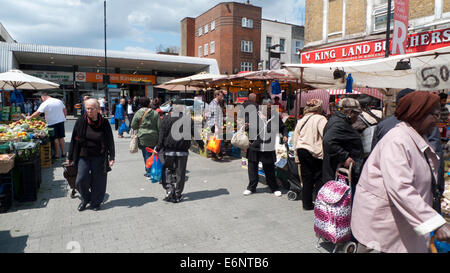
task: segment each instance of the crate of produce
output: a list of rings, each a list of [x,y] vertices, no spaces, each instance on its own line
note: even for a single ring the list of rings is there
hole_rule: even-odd
[[[40,144],[36,142],[15,142],[17,143],[13,143],[13,145],[16,151],[16,162],[26,162],[34,160],[37,158],[40,158]]]
[[[52,165],[52,159],[51,144],[49,143],[40,146],[40,151],[41,167],[44,168],[50,168]]]
[[[15,154],[0,154],[0,174],[5,174],[9,172],[9,171],[13,169],[15,160]]]

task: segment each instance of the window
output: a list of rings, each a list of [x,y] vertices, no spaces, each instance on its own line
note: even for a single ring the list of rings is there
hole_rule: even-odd
[[[204,27],[204,32],[205,34],[208,33],[209,29],[209,24],[206,24]]]
[[[210,54],[214,54],[215,52],[215,41],[212,41],[210,44]]]
[[[280,52],[285,52],[285,45],[286,39],[280,38]]]
[[[202,57],[202,46],[199,46],[198,49],[198,57]]]
[[[242,40],[241,43],[241,51],[243,52],[252,53],[253,51],[253,41],[246,41]]]
[[[268,36],[266,38],[266,49],[268,50],[272,45],[272,37]]]
[[[304,42],[302,41],[296,41],[295,44],[296,48],[296,52],[297,52],[303,48],[304,46]]]
[[[201,26],[198,30],[198,36],[202,36],[203,32],[203,28]]]
[[[211,31],[215,30],[215,20],[211,22]]]
[[[241,71],[252,71],[252,63],[250,62],[241,62]]]
[[[374,5],[373,16],[374,26],[373,26],[375,31],[384,30],[386,30],[387,24],[387,15],[388,5],[386,4],[387,0],[377,0]],[[393,28],[394,7],[394,2],[392,2],[391,13],[391,19],[390,17],[391,23],[391,28]]]
[[[206,44],[204,46],[204,56],[207,56],[209,53],[209,46],[210,45]]]
[[[253,28],[253,21],[254,20],[243,17],[242,20],[242,27],[249,28]]]

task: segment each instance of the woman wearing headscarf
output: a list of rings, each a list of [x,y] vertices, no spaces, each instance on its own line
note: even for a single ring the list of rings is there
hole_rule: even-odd
[[[100,204],[103,202],[106,191],[107,175],[114,163],[115,155],[115,149],[113,135],[109,122],[103,118],[100,112],[100,105],[96,99],[88,99],[85,103],[86,114],[77,120],[73,131],[68,155],[67,164],[70,166],[73,162],[78,169],[76,181],[76,188],[81,195],[82,201],[78,207],[78,211],[83,211],[86,207],[89,202],[92,208],[96,211],[100,209]]]
[[[316,190],[320,188],[322,176],[323,146],[323,135],[324,129],[327,123],[327,119],[322,115],[323,111],[322,107],[323,103],[321,99],[313,99],[308,101],[304,110],[305,116],[298,121],[293,134],[293,142],[295,146],[295,152],[296,162],[300,163],[302,180],[303,185],[302,192],[302,201],[304,210],[312,210],[314,207],[313,202],[313,191],[315,183],[316,185]]]
[[[363,169],[362,174],[357,186],[353,207],[351,225],[353,235],[359,241],[358,252],[428,252],[430,240],[430,232],[435,231],[436,239],[443,241],[450,241],[450,228],[442,216],[433,209],[437,175],[439,160],[434,150],[426,140],[426,136],[431,133],[439,117],[439,97],[431,92],[417,91],[407,95],[400,100],[395,115],[401,122],[388,132],[377,144],[368,159]]]

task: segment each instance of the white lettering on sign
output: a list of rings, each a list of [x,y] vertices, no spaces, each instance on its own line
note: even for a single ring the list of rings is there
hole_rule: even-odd
[[[429,34],[427,33],[425,34],[423,34],[419,37],[421,37],[421,44],[420,44],[421,46],[426,45],[428,45],[429,41]]]
[[[443,64],[444,65],[429,66],[420,68],[416,70],[416,76],[417,82],[419,89],[423,90],[427,90],[446,89],[450,88],[450,80],[449,82],[450,71],[447,65]]]
[[[382,46],[382,42],[379,42],[375,43],[375,53],[378,53],[382,51],[383,50]]]
[[[440,37],[440,33],[438,32],[434,32],[433,34],[432,32],[432,37],[431,44],[441,43],[442,42]]]
[[[406,49],[405,47],[405,43],[407,36],[407,28],[405,24],[403,22],[399,21],[395,21],[394,24],[394,28],[395,28],[392,49],[392,54],[405,54]]]
[[[446,30],[445,32],[444,30],[443,37],[444,37],[443,42],[449,42],[450,40],[450,30]]]

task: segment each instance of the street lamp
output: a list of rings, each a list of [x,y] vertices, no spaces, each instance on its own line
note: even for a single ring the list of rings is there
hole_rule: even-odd
[[[110,78],[107,71],[107,45],[106,26],[106,0],[104,2],[104,32],[105,56],[104,55],[105,61],[105,69],[103,78],[103,82],[105,86],[105,91],[106,103],[107,101],[110,106],[109,102],[109,98],[108,85],[110,82]]]

